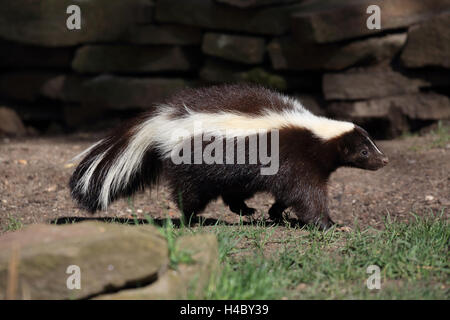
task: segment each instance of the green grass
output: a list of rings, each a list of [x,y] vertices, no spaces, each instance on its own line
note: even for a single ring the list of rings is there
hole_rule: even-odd
[[[219,223],[212,227],[176,228],[169,224],[164,227],[173,239],[181,234],[191,233],[214,232],[219,240],[220,271],[202,295],[192,297],[200,299],[449,299],[449,275],[450,271],[448,249],[450,237],[450,229],[443,209],[440,213],[431,213],[424,218],[412,214],[409,223],[394,222],[386,219],[383,230],[357,228],[345,234],[334,229],[324,233],[313,228],[302,229],[294,228],[287,229],[281,234],[272,226],[267,226],[262,222],[256,222],[249,226],[242,225],[228,226]],[[381,289],[369,290],[365,284],[370,274],[366,273],[368,265],[378,265],[381,270]]]
[[[443,148],[447,146],[450,142],[450,126],[445,124],[441,121],[438,122],[438,127],[433,131],[431,133],[434,139],[431,146],[436,147]]]
[[[188,264],[193,262],[193,260],[190,253],[178,249],[176,245],[176,238],[183,233],[180,230],[185,230],[184,222],[182,219],[182,228],[179,230],[176,229],[170,219],[166,219],[163,227],[158,227],[158,229],[162,235],[166,238],[168,246],[169,256],[169,266],[176,270],[179,263],[183,263]],[[132,220],[135,225],[139,225],[140,224],[139,220],[135,211],[134,203],[134,199],[130,196],[127,201],[128,201],[128,206],[131,211]],[[144,216],[148,224],[155,226],[154,221],[149,214],[145,214]]]
[[[450,126],[442,121],[438,121],[437,127],[428,133],[432,137],[432,141],[426,145],[415,145],[408,148],[411,151],[425,151],[434,148],[445,148],[450,142]],[[405,132],[401,135],[401,139],[405,139],[410,137],[414,137],[420,135],[417,133]]]
[[[7,219],[7,223],[4,231],[14,231],[22,229],[23,225],[23,223],[18,219],[13,216],[9,215],[8,215]]]
[[[193,262],[193,260],[190,253],[180,250],[176,245],[176,240],[179,235],[172,222],[170,219],[167,219],[164,226],[159,229],[162,235],[167,239],[169,255],[170,267],[174,269],[177,269],[178,264],[183,263],[188,264]],[[152,220],[146,219],[152,224]]]

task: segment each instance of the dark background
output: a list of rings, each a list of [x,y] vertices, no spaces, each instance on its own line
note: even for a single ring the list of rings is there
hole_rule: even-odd
[[[172,93],[182,88],[224,83],[243,82],[258,83],[296,96],[315,113],[353,121],[364,126],[377,138],[392,138],[406,131],[415,131],[438,120],[450,118],[450,103],[448,91],[450,84],[450,0],[369,0],[158,0],[0,0],[0,134],[19,135],[61,134],[81,130],[101,130],[156,104]],[[381,9],[381,30],[370,30],[366,27],[367,7],[376,3]],[[68,30],[66,9],[71,3],[81,7],[81,30]]]

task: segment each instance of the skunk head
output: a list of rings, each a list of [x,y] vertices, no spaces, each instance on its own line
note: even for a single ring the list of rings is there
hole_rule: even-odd
[[[376,145],[365,130],[360,127],[355,125],[355,129],[347,133],[342,136],[339,142],[339,152],[342,165],[364,169],[372,170],[376,170],[387,165],[389,161],[388,158]]]

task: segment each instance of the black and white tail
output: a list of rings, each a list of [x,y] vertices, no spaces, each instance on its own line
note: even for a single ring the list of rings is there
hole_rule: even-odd
[[[136,192],[156,183],[162,168],[162,162],[157,151],[152,129],[151,116],[147,119],[142,118],[126,124],[106,138],[98,142],[79,155],[75,159],[83,158],[72,175],[69,184],[73,198],[84,208],[92,212],[101,209],[105,210],[111,202],[119,198],[129,196]]]

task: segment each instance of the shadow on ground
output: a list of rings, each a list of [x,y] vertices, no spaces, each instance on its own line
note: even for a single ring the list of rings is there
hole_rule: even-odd
[[[48,221],[52,224],[62,225],[63,224],[77,223],[85,221],[95,221],[109,223],[117,223],[129,225],[133,225],[140,224],[138,225],[150,224],[148,219],[135,218],[137,219],[129,218],[120,218],[98,217],[73,217],[69,216],[67,217],[62,217]],[[219,219],[199,217],[194,217],[188,224],[190,227],[224,225],[231,226],[235,225],[254,226],[257,221],[245,221],[243,220],[237,223],[231,223]],[[288,225],[292,227],[296,227],[300,228],[306,225],[295,219],[289,218],[279,222],[274,222],[270,220],[265,220],[266,225],[280,226],[284,226]],[[150,221],[156,225],[161,227],[165,225],[168,220],[164,218],[155,218]],[[178,228],[187,224],[182,222],[182,219],[178,218],[172,218],[170,220],[174,226]]]

